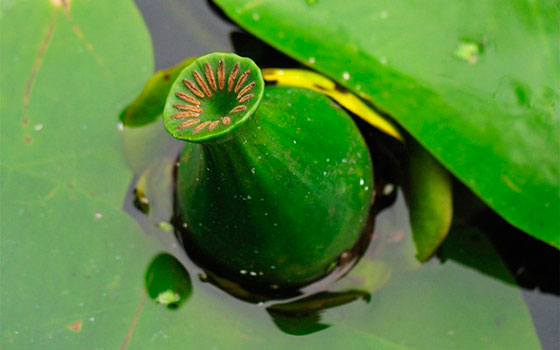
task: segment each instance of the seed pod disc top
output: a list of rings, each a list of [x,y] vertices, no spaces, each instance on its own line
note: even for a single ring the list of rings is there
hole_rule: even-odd
[[[264,87],[261,71],[251,59],[245,58],[229,53],[212,53],[199,58],[181,72],[172,86],[164,108],[163,117],[166,129],[177,139],[194,142],[202,142],[216,139],[226,136],[239,127],[255,112],[263,95]]]

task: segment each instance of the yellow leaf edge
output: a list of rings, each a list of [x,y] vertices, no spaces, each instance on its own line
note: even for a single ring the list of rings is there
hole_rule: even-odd
[[[266,68],[262,70],[263,79],[267,82],[276,84],[282,86],[289,86],[307,88],[324,94],[328,96],[350,111],[355,114],[374,127],[400,141],[404,143],[404,138],[395,125],[383,117],[365,103],[358,97],[349,91],[337,86],[335,82],[320,74],[307,70],[297,69]]]

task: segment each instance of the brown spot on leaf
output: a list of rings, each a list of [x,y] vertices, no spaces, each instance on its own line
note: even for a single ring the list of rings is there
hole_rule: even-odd
[[[51,4],[55,6],[56,7],[61,7],[65,10],[69,10],[70,0],[51,0]]]
[[[58,11],[54,15],[49,24],[41,42],[38,49],[31,71],[27,79],[24,91],[23,98],[23,108],[25,114],[29,106],[32,89],[34,85],[36,78],[38,72],[43,62],[44,57],[46,52],[48,48],[55,29]]]
[[[81,332],[82,328],[82,321],[81,321],[78,320],[73,322],[68,325],[67,324],[67,329],[71,331],[76,333]]]
[[[139,318],[144,308],[146,300],[144,297],[141,301],[133,318],[130,326],[128,331],[123,340],[120,347],[121,350],[125,350],[128,346],[129,343],[131,339]]]

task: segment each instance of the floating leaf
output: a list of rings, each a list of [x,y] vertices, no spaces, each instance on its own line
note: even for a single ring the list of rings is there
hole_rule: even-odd
[[[149,79],[144,88],[134,101],[129,104],[121,113],[120,118],[124,125],[130,127],[136,127],[148,124],[154,121],[162,113],[165,102],[171,86],[183,68],[193,62],[197,58],[188,58],[173,67],[157,72]]]
[[[146,289],[149,295],[154,301],[167,306],[172,309],[177,309],[189,298],[192,292],[192,283],[188,273],[185,268],[173,255],[162,253],[155,257],[148,267],[145,278]]]
[[[247,30],[281,51],[326,75],[374,104],[376,108],[389,114],[409,132],[455,175],[509,222],[549,244],[560,247],[560,195],[560,163],[557,158],[560,151],[560,93],[558,89],[560,78],[560,59],[557,48],[559,8],[554,0],[541,0],[530,2],[523,0],[478,0],[463,2],[440,0],[427,2],[400,0],[317,1],[313,6],[302,0],[274,1],[214,0],[228,15]]]

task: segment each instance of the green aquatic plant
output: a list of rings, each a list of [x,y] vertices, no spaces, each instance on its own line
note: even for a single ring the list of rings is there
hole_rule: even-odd
[[[323,95],[308,89],[264,86],[260,70],[251,60],[231,54],[215,53],[199,58],[180,73],[168,96],[163,115],[166,128],[176,138],[187,141],[179,161],[177,181],[177,199],[179,212],[188,229],[187,239],[211,265],[219,269],[220,274],[246,284],[276,288],[298,286],[314,280],[329,272],[336,264],[337,259],[354,245],[366,221],[373,199],[373,172],[369,151],[358,129],[348,114]]]
[[[187,141],[198,142],[228,135],[244,123],[254,113],[262,97],[264,89],[264,84],[260,70],[252,60],[231,54],[213,53],[200,58],[183,70],[172,86],[163,112],[166,129],[176,138]]]

